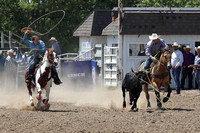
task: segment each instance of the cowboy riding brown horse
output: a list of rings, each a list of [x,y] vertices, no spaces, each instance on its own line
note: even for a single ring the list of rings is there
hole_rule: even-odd
[[[166,97],[164,97],[163,102],[164,103],[168,101],[171,93],[170,82],[170,75],[169,71],[171,67],[171,55],[169,51],[165,51],[161,54],[160,58],[157,62],[153,67],[151,71],[150,77],[148,83],[152,85],[152,86],[155,91],[156,96],[157,100],[157,105],[160,109],[162,107],[162,103],[160,97],[160,87],[162,86],[167,89],[167,93],[168,92]],[[145,84],[143,87],[143,89],[145,93],[147,101],[147,106],[148,108],[151,107],[150,101],[149,101],[148,84]]]

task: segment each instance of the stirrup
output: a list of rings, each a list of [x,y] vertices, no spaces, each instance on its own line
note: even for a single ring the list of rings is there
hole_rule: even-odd
[[[30,83],[32,79],[32,78],[28,76],[25,80],[26,83]]]

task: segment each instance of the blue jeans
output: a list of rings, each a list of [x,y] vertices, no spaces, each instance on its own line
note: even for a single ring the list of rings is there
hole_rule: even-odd
[[[174,78],[176,85],[176,90],[177,94],[180,94],[180,78],[179,80],[180,76],[181,68],[180,65],[176,70],[173,66],[172,70],[172,74]]]
[[[195,74],[195,78],[198,85],[198,89],[200,90],[200,71],[196,71]]]
[[[146,60],[144,68],[144,70],[149,70],[150,66],[152,62],[151,57],[148,57]]]
[[[32,62],[31,62],[29,66],[29,70],[28,75],[33,74],[35,69],[35,66],[39,63],[41,59],[37,57],[35,57]]]
[[[193,75],[192,74],[193,68],[192,68],[184,67],[186,68],[182,68],[182,73],[181,86],[182,90],[183,89],[185,85],[185,80],[188,75],[189,85],[189,89],[192,89],[193,87],[192,88],[193,84],[192,86]]]

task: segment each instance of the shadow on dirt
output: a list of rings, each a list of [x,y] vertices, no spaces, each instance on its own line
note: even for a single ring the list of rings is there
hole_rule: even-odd
[[[194,111],[194,109],[189,109],[177,108],[172,108],[174,109],[168,108],[161,108],[162,111],[166,111],[170,110],[177,111]]]
[[[176,108],[172,108],[174,109],[168,108],[159,108],[161,109],[151,110],[153,109],[145,111],[148,113],[152,113],[156,111],[160,111],[158,110],[163,111],[194,111],[194,109],[190,109]]]
[[[76,110],[48,110],[43,112],[69,112],[78,113],[78,111]]]

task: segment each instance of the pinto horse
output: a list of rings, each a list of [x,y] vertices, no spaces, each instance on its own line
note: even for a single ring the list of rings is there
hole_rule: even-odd
[[[162,107],[162,103],[160,97],[160,87],[162,86],[167,89],[167,93],[168,92],[166,97],[164,97],[163,102],[164,103],[168,101],[171,93],[170,82],[170,75],[169,70],[171,67],[171,55],[169,51],[166,51],[161,54],[160,59],[153,67],[150,76],[151,76],[151,80],[149,77],[149,81],[146,81],[150,83],[155,90],[155,94],[157,99],[157,107],[161,108]],[[150,96],[149,98],[148,88],[148,84],[145,84],[143,87],[143,89],[145,93],[147,101],[147,108],[151,107],[151,105],[149,100]]]
[[[34,88],[33,89],[37,88],[37,93],[38,91],[37,98],[39,100],[41,100],[41,94],[43,89],[47,90],[46,91],[46,99],[43,99],[43,103],[46,104],[48,104],[49,98],[50,88],[52,85],[51,68],[53,64],[57,65],[58,63],[57,59],[56,58],[56,52],[55,54],[54,49],[47,49],[43,58],[42,65],[37,68],[36,67],[35,74],[35,78],[34,82],[31,82],[27,83],[27,88],[29,93],[30,99],[30,105],[33,106],[34,106],[32,94],[32,90],[30,89]],[[25,78],[27,77],[28,71],[26,71]]]

